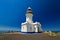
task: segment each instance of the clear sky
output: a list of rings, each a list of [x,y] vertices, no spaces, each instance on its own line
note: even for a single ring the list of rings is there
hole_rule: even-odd
[[[0,0],[0,31],[3,30],[20,30],[21,26],[21,23],[24,22],[25,22],[25,15],[26,11],[29,6],[31,7],[34,15],[33,20],[34,22],[37,21],[41,23],[43,31],[44,30],[49,30],[56,31],[60,31],[60,1],[58,0]]]

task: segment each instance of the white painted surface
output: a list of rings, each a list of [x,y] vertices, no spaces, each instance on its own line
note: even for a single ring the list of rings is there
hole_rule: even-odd
[[[26,22],[22,23],[21,26],[21,32],[38,32],[39,30],[42,31],[41,24],[38,22],[33,23],[32,17],[33,19],[33,14],[31,13],[27,13],[26,16]],[[28,9],[32,9],[30,7]],[[32,12],[31,10],[30,12]],[[27,10],[27,11],[28,11],[29,10]]]

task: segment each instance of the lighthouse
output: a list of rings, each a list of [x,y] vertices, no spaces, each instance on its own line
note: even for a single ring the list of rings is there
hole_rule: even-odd
[[[32,10],[29,6],[26,13],[26,22],[30,22],[29,23],[33,22],[32,19],[33,17]]]
[[[21,32],[31,33],[36,32],[42,31],[42,30],[40,22],[35,22],[34,24],[33,19],[33,13],[31,7],[28,7],[28,8],[25,15],[26,17],[26,22],[22,23],[21,24]]]

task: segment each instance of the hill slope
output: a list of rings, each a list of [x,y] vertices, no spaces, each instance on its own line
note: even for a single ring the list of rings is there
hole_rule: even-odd
[[[0,40],[60,40],[60,36],[53,37],[42,33],[38,34],[0,34]]]

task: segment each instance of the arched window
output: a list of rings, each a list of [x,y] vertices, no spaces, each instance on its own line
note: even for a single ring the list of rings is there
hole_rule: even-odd
[[[31,26],[30,29],[31,30],[32,30]]]
[[[35,26],[34,29],[34,33],[36,29],[36,28]]]
[[[24,25],[23,28],[24,30]]]

